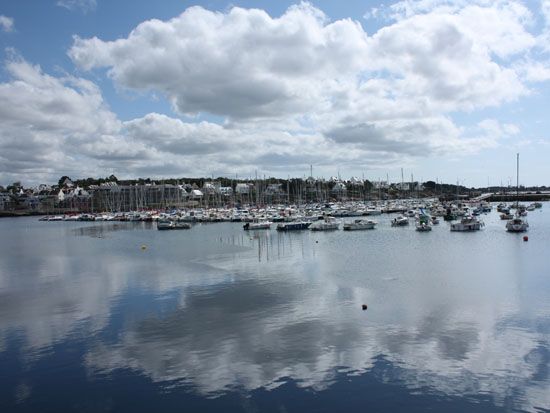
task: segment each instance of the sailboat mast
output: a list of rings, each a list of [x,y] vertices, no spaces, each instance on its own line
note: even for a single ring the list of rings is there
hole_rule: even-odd
[[[518,206],[519,200],[519,153],[517,153],[517,177],[516,194],[516,207]]]

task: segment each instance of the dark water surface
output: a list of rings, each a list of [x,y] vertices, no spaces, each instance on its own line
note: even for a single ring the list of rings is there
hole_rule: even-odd
[[[496,211],[482,217],[487,226],[478,233],[452,233],[444,221],[430,233],[417,233],[413,228],[390,228],[390,216],[380,216],[378,228],[373,231],[317,233],[244,232],[238,223],[199,224],[187,231],[158,231],[146,223],[39,222],[34,218],[0,219],[0,412],[121,412],[188,411],[192,412],[425,411],[550,411],[550,204],[542,208],[529,214],[529,242],[522,242],[522,235],[506,233]]]

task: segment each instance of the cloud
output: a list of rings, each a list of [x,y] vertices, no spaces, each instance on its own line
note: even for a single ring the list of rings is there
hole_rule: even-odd
[[[183,114],[211,113],[225,117],[229,125],[249,125],[270,122],[292,128],[310,124],[310,133],[375,122],[383,137],[395,136],[396,130],[382,131],[382,127],[392,128],[391,120],[404,124],[431,124],[435,118],[450,123],[448,112],[471,111],[512,101],[529,93],[516,72],[506,61],[536,45],[536,39],[525,29],[531,18],[529,10],[517,2],[476,3],[431,1],[420,4],[404,2],[392,8],[396,20],[369,37],[358,22],[348,19],[329,21],[321,11],[306,3],[291,7],[280,17],[273,18],[262,10],[233,8],[223,14],[193,6],[169,21],[149,20],[138,25],[126,38],[110,41],[76,38],[68,54],[81,69],[107,68],[109,75],[119,87],[160,92],[171,101],[175,110]],[[405,145],[396,153],[406,152],[413,142],[409,139],[388,138],[387,146],[401,142]]]
[[[14,20],[13,18],[2,15],[0,15],[0,30],[6,32],[12,32],[14,29]]]
[[[323,92],[336,86],[334,81],[355,73],[360,67],[366,52],[366,37],[359,23],[344,19],[330,24],[320,11],[307,4],[290,7],[280,18],[272,18],[262,10],[233,8],[227,13],[212,12],[199,7],[190,8],[176,18],[167,21],[149,20],[138,25],[126,39],[106,42],[96,38],[84,39],[76,37],[69,55],[81,68],[109,67],[109,75],[121,86],[141,90],[158,90],[167,95],[180,113],[206,112],[237,118],[286,116],[313,110],[323,103]]]
[[[541,11],[544,18],[544,23],[547,27],[550,26],[550,0],[541,0],[540,3],[541,7]]]
[[[456,120],[475,111],[503,106],[533,92],[525,85],[548,78],[546,64],[533,53],[540,39],[531,33],[534,17],[524,5],[515,1],[427,1],[403,2],[376,10],[376,17],[387,16],[387,24],[370,35],[353,19],[331,20],[308,2],[293,6],[275,18],[262,10],[234,7],[219,13],[196,6],[169,20],[152,19],[140,23],[125,37],[110,41],[94,37],[86,39],[75,37],[68,54],[79,69],[89,71],[105,68],[118,89],[150,92],[157,97],[169,99],[176,114],[194,116],[197,121],[186,122],[168,114],[151,113],[123,121],[108,109],[98,87],[81,77],[56,78],[39,72],[40,85],[50,92],[33,98],[30,93],[6,96],[16,103],[0,109],[10,124],[17,125],[17,136],[27,136],[32,143],[50,129],[52,147],[63,145],[74,160],[81,156],[80,165],[122,169],[128,174],[148,172],[157,175],[180,170],[197,175],[216,172],[247,174],[259,168],[274,174],[300,173],[312,163],[325,165],[317,171],[331,176],[338,165],[348,165],[357,173],[365,169],[410,164],[423,157],[475,152],[498,145],[504,134],[490,134],[482,126],[462,127]],[[28,105],[17,99],[29,99],[31,111],[47,96],[59,96],[63,97],[52,105],[58,112],[45,111],[31,117],[11,109]],[[73,111],[78,107],[102,109],[87,117]],[[87,103],[74,106],[62,96],[81,96]],[[24,171],[28,164],[17,158],[12,171]],[[30,83],[30,78],[3,84],[14,88]],[[36,126],[32,132],[24,129],[29,117]],[[218,123],[197,120],[212,118],[209,113],[221,117]],[[99,113],[111,120],[103,123],[97,120]],[[101,130],[102,125],[114,125],[108,130]],[[199,155],[201,163],[192,162]]]
[[[57,0],[57,6],[65,8],[72,11],[79,10],[84,13],[87,13],[96,9],[97,5],[97,0]]]
[[[78,170],[87,166],[77,160],[81,155],[81,142],[108,134],[112,134],[120,128],[120,124],[115,115],[106,108],[99,90],[96,85],[84,79],[67,76],[60,78],[53,77],[44,73],[39,66],[34,66],[18,57],[14,57],[6,63],[6,70],[11,79],[4,83],[0,83],[0,98],[4,104],[0,106],[0,119],[2,126],[0,133],[0,158],[2,166],[0,176],[5,177],[25,177],[32,180],[46,177],[50,173],[67,169]]]

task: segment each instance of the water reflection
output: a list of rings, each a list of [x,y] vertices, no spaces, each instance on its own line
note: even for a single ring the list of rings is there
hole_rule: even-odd
[[[94,226],[77,229],[84,237],[63,238],[64,227],[43,227],[30,236],[16,238],[16,245],[5,245],[0,268],[0,352],[7,352],[14,334],[25,338],[16,352],[26,365],[27,377],[13,387],[14,400],[22,404],[33,398],[33,366],[60,343],[85,342],[81,362],[90,378],[113,377],[122,369],[145,375],[172,392],[189,391],[207,398],[236,391],[279,388],[290,380],[300,388],[331,391],[336,383],[346,383],[345,377],[361,375],[415,392],[465,398],[488,394],[496,406],[533,411],[537,408],[550,409],[549,291],[531,287],[540,285],[538,270],[543,247],[533,242],[517,253],[515,240],[490,230],[459,243],[446,231],[435,231],[420,247],[414,245],[416,232],[382,231],[348,236],[340,232],[325,234],[281,234],[274,231],[244,235],[237,225],[197,226],[192,231],[164,234],[144,228],[131,232],[115,230],[107,240],[88,235]],[[25,263],[18,260],[17,248],[35,252]],[[362,302],[370,306],[366,312],[360,310]],[[136,248],[147,243],[147,252]]]
[[[90,224],[71,229],[73,234],[79,236],[87,236],[95,238],[102,238],[109,235],[109,233],[117,231],[133,231],[147,229],[154,229],[154,224],[151,222],[124,222],[120,223],[116,222],[114,223],[110,223]]]

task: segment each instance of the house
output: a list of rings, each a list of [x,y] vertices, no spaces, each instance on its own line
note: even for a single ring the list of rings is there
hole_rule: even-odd
[[[276,184],[270,184],[266,187],[265,194],[268,195],[283,195],[284,193],[283,188],[283,184],[278,183]]]
[[[388,189],[389,187],[389,183],[386,181],[374,181],[373,183],[373,187],[376,189]]]
[[[236,194],[243,195],[247,195],[251,193],[252,191],[253,184],[249,183],[238,183],[236,186],[235,190]]]
[[[346,194],[347,190],[345,183],[341,182],[336,182],[332,188],[331,191],[334,195],[339,195],[341,196]]]
[[[203,192],[197,189],[195,189],[191,191],[190,195],[192,199],[200,199],[204,196]]]
[[[9,210],[14,208],[15,204],[11,196],[7,193],[0,193],[0,211],[4,211]]]

